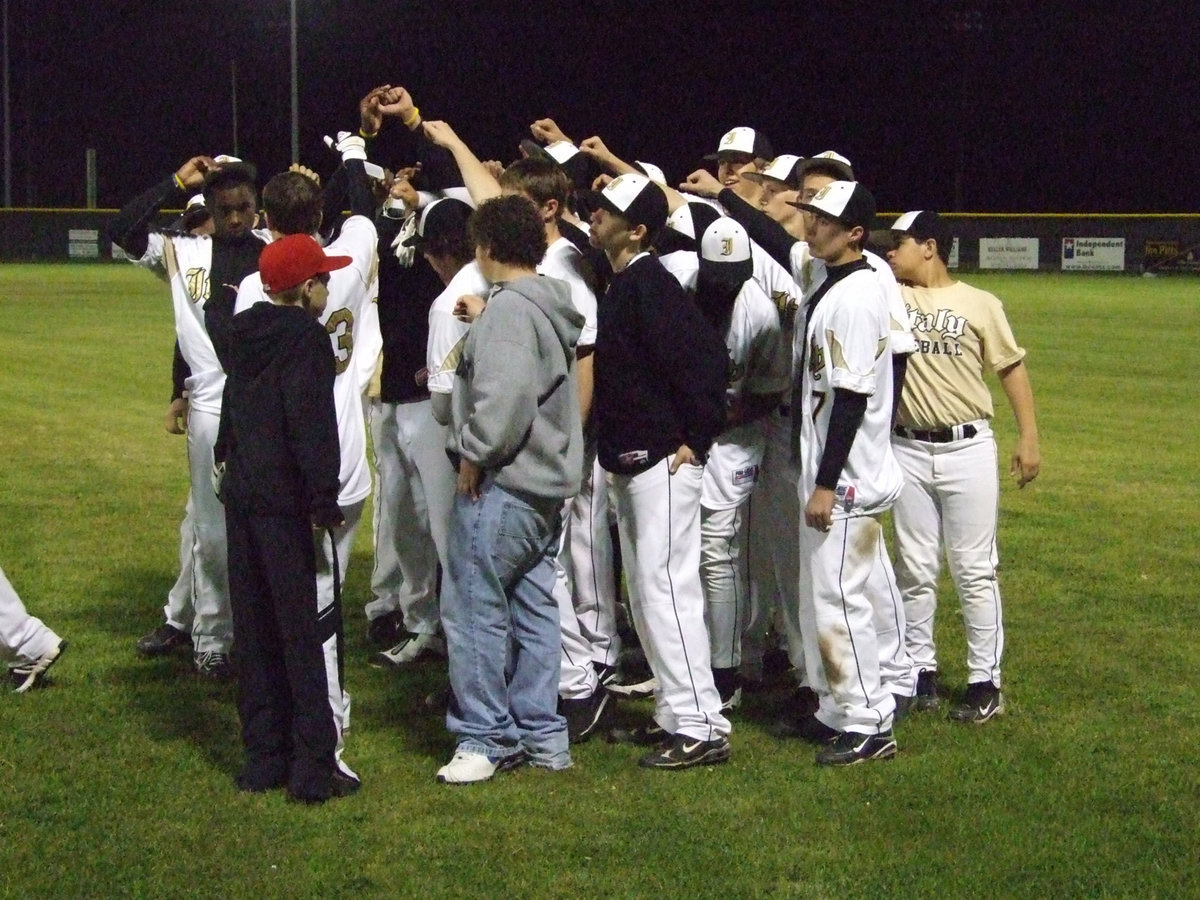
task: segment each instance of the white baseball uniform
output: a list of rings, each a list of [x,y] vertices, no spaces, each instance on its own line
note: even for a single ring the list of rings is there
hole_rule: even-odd
[[[562,645],[559,692],[564,699],[589,698],[598,688],[597,664],[614,666],[621,644],[616,631],[616,594],[612,568],[611,541],[606,522],[606,491],[602,485],[598,494],[593,488],[595,451],[594,442],[587,440],[580,491],[564,503],[562,533],[555,562],[556,578],[554,593],[559,608]],[[592,276],[579,249],[563,236],[549,246],[537,272],[563,280],[570,287],[572,302],[585,319],[577,346],[581,350],[595,347],[597,305]],[[607,571],[596,572],[595,565],[607,558]],[[607,554],[596,552],[596,544],[607,548]]]
[[[706,599],[706,623],[709,630],[713,669],[735,669],[741,664],[741,637],[748,611],[745,570],[741,542],[743,510],[754,490],[765,450],[766,432],[762,419],[725,430],[716,438],[705,465],[701,501],[701,577]],[[727,404],[743,402],[747,395],[779,394],[787,390],[791,369],[791,345],[784,342],[777,308],[754,278],[748,279],[735,299],[725,336],[730,362]]]
[[[892,506],[902,487],[900,468],[890,447],[892,380],[889,315],[886,298],[875,275],[865,266],[828,285],[809,314],[799,392],[792,397],[800,427],[800,465],[799,500],[806,506],[815,489],[817,474],[826,446],[835,388],[867,396],[867,407],[838,480],[832,527],[827,533],[802,525],[800,531],[800,621],[811,685],[820,698],[819,720],[836,730],[864,733],[884,732],[891,727],[896,701],[881,681],[875,610],[867,588],[874,569],[888,560],[880,550],[882,530],[877,516]]]
[[[0,659],[13,664],[32,663],[54,650],[62,639],[39,619],[29,614],[4,572],[0,568]]]
[[[186,513],[181,534],[181,572],[191,569],[191,617],[184,605],[186,593],[172,588],[164,614],[169,624],[191,632],[197,653],[216,652],[228,653],[232,644],[232,619],[229,603],[224,509],[212,489],[213,449],[218,431],[225,376],[205,324],[205,305],[211,296],[212,240],[206,236],[149,234],[146,254],[131,261],[166,280],[171,289],[179,349],[192,374],[184,381],[189,403],[187,438],[191,491],[189,495],[190,515]]]
[[[997,297],[960,282],[944,288],[902,288],[917,336],[918,351],[910,360],[893,443],[906,483],[894,510],[897,545],[896,571],[907,615],[906,645],[918,669],[937,670],[933,630],[942,547],[961,602],[966,632],[970,683],[990,681],[1000,688],[1004,636],[1001,599],[996,572],[998,562],[996,527],[999,495],[997,450],[990,425],[994,409],[983,372],[1000,371],[1024,359],[1025,351],[1017,344]]]

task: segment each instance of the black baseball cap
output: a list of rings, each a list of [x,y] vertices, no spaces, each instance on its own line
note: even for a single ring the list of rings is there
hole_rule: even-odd
[[[806,158],[799,164],[799,176],[801,180],[806,173],[815,169],[821,169],[829,171],[837,180],[850,181],[856,181],[855,176],[851,163],[847,158],[832,150],[828,150],[811,157]]]
[[[703,158],[708,161],[719,160],[723,154],[732,153],[748,154],[757,159],[772,159],[774,155],[772,145],[765,135],[753,128],[739,125],[724,134],[721,139],[716,152],[707,155]]]
[[[644,225],[651,238],[665,226],[668,215],[668,202],[663,189],[642,174],[625,173],[610,181],[602,191],[587,191],[583,193],[591,208],[602,207],[626,220],[633,226]]]
[[[939,248],[949,249],[952,238],[948,224],[936,211],[926,210],[906,212],[897,219],[890,229],[893,235],[909,235],[919,242],[931,239],[935,240]]]
[[[416,232],[402,242],[405,247],[419,247],[432,240],[447,235],[467,232],[467,222],[473,211],[469,204],[455,198],[442,198],[425,207],[419,219]]]
[[[858,182],[836,181],[825,186],[808,202],[788,202],[795,207],[832,218],[847,228],[860,226],[868,233],[871,229],[876,212],[876,203],[872,194]]]

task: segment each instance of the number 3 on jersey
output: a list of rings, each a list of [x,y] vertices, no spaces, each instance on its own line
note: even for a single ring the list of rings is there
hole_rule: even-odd
[[[335,361],[335,375],[341,375],[349,366],[351,360],[354,344],[353,332],[354,316],[350,309],[342,308],[333,312],[329,317],[325,326],[327,332],[333,340]]]

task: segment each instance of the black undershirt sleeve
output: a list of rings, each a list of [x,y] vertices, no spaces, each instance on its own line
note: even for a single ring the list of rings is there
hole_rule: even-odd
[[[909,360],[909,354],[893,354],[892,359],[893,381],[893,398],[890,423],[894,426],[897,420],[898,410],[901,398]]]
[[[139,195],[124,206],[114,218],[109,227],[109,237],[111,242],[122,248],[130,257],[137,259],[144,256],[147,249],[151,223],[162,207],[173,198],[181,200],[182,196],[172,176]]]
[[[182,398],[185,388],[185,381],[191,374],[190,369],[183,357],[177,340],[174,346],[172,369],[172,392],[171,401]]]
[[[347,193],[351,215],[361,215],[373,219],[375,214],[376,205],[370,184],[370,179],[367,175],[362,160],[351,159],[344,163]]]
[[[868,400],[868,396],[840,388],[834,390],[829,426],[824,449],[816,478],[816,485],[831,490],[836,489],[839,476],[844,468],[855,437],[864,417]]]
[[[724,188],[718,195],[718,200],[726,210],[729,216],[745,228],[749,237],[760,246],[787,271],[791,271],[790,255],[792,247],[799,241],[761,210],[754,207],[739,196],[731,188]]]

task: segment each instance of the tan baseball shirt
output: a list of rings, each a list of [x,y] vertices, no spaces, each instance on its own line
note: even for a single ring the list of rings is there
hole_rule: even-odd
[[[903,298],[910,314],[918,350],[910,356],[898,416],[899,425],[922,430],[935,430],[993,416],[993,407],[990,391],[983,378],[984,370],[1000,371],[1023,359],[1026,351],[1017,345],[999,299],[991,294],[960,282],[944,288],[902,287]]]

